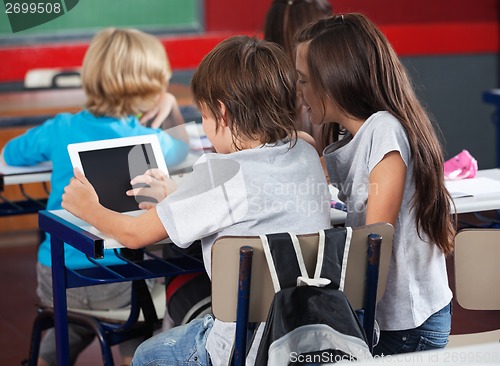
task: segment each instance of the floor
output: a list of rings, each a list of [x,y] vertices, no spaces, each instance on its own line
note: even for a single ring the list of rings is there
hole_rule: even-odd
[[[22,360],[28,357],[30,335],[32,323],[35,315],[37,300],[35,292],[36,284],[35,264],[38,235],[36,231],[19,231],[14,234],[0,234],[0,286],[3,290],[4,295],[0,301],[0,366],[20,365]],[[454,313],[452,327],[452,334],[459,334],[474,331],[482,331],[500,328],[500,311],[488,314],[477,311],[466,311],[454,303]],[[102,364],[98,342],[95,341],[89,348],[82,353],[77,362],[77,366],[93,366]],[[452,262],[449,261],[450,282],[453,283],[453,273]],[[114,353],[116,365],[120,365],[115,349]]]
[[[0,366],[17,366],[28,357],[32,323],[35,317],[38,300],[36,293],[36,274],[35,270],[38,233],[34,231],[24,231],[13,234],[0,234],[0,286],[3,290],[4,295],[0,300]],[[91,366],[102,365],[99,343],[95,340],[80,356],[76,364],[78,366]],[[120,365],[119,358],[117,350],[113,350],[116,365]]]

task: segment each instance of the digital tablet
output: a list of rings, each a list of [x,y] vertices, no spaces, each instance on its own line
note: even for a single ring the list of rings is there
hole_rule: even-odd
[[[132,188],[130,182],[132,178],[143,174],[149,169],[158,168],[168,176],[168,172],[157,134],[145,135],[80,143],[72,144],[67,146],[72,165],[80,169],[96,190],[100,202],[103,206],[119,212],[139,211],[138,203],[148,198],[127,196],[126,191]]]

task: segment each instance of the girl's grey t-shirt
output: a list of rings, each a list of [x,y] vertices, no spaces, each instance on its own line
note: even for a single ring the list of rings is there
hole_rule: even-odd
[[[188,247],[195,239],[201,239],[205,267],[209,275],[211,274],[211,246],[217,238],[224,235],[257,235],[291,231],[297,234],[313,233],[330,227],[330,196],[328,187],[318,155],[314,148],[303,140],[299,139],[292,148],[288,142],[281,142],[276,145],[269,145],[228,154],[205,154],[193,167],[193,172],[183,180],[176,191],[157,205],[157,211],[160,219],[173,242],[180,247]],[[228,364],[234,338],[234,323],[224,323],[216,320],[207,340],[207,347],[214,365]],[[254,357],[260,339],[255,339],[250,356],[250,362]]]
[[[366,206],[370,187],[369,178],[371,172],[387,153],[394,151],[399,152],[407,168],[401,209],[396,220],[391,262],[385,294],[377,306],[377,317],[381,330],[398,330],[411,329],[419,326],[430,316],[451,302],[452,295],[448,282],[444,255],[438,247],[429,241],[426,235],[421,231],[422,239],[418,236],[415,215],[411,201],[415,191],[410,145],[404,128],[400,122],[388,112],[382,111],[374,114],[365,121],[354,137],[348,136],[324,149],[324,156],[331,183],[339,189],[339,198],[345,202],[348,208],[346,226],[356,227],[366,224]]]

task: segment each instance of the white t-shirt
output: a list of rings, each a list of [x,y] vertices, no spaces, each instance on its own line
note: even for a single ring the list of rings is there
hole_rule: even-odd
[[[300,139],[291,149],[290,144],[281,142],[276,145],[266,145],[229,154],[206,154],[193,166],[193,171],[182,183],[175,192],[157,205],[157,211],[161,221],[173,242],[180,247],[188,247],[194,240],[201,239],[205,267],[209,276],[211,272],[211,246],[217,238],[224,235],[257,235],[291,231],[297,234],[313,233],[330,227],[330,196],[318,155],[311,145]],[[207,349],[214,365],[228,365],[234,339],[235,323],[224,323],[216,320],[207,340]],[[252,363],[260,338],[255,340],[248,363]]]
[[[399,330],[410,329],[420,326],[424,321],[451,301],[452,295],[448,282],[444,255],[438,247],[429,241],[426,235],[421,231],[423,240],[418,236],[414,210],[411,207],[411,200],[415,192],[415,186],[413,178],[413,166],[410,146],[404,127],[396,118],[387,112],[376,112],[365,121],[354,137],[348,136],[342,140],[332,144],[323,151],[331,183],[339,189],[339,198],[347,204],[348,210],[345,226],[355,227],[365,225],[366,221],[366,207],[369,188],[369,176],[374,167],[390,152],[395,151],[399,152],[407,168],[402,204],[396,221],[391,262],[385,294],[377,306],[376,318],[382,330]]]

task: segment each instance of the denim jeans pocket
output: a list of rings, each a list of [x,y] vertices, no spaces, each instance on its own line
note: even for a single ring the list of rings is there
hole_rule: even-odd
[[[415,350],[416,351],[420,351],[436,349],[445,348],[448,343],[448,333],[432,332],[423,332],[420,334],[420,338]]]
[[[416,331],[420,332],[424,336],[428,334],[431,339],[444,337],[446,340],[451,328],[451,312],[452,314],[451,303],[446,306],[440,310],[429,317],[422,325],[415,329]]]
[[[410,341],[410,330],[404,330],[400,331],[381,331],[379,342],[374,350],[375,354],[380,355],[389,355],[407,352],[405,349]]]

